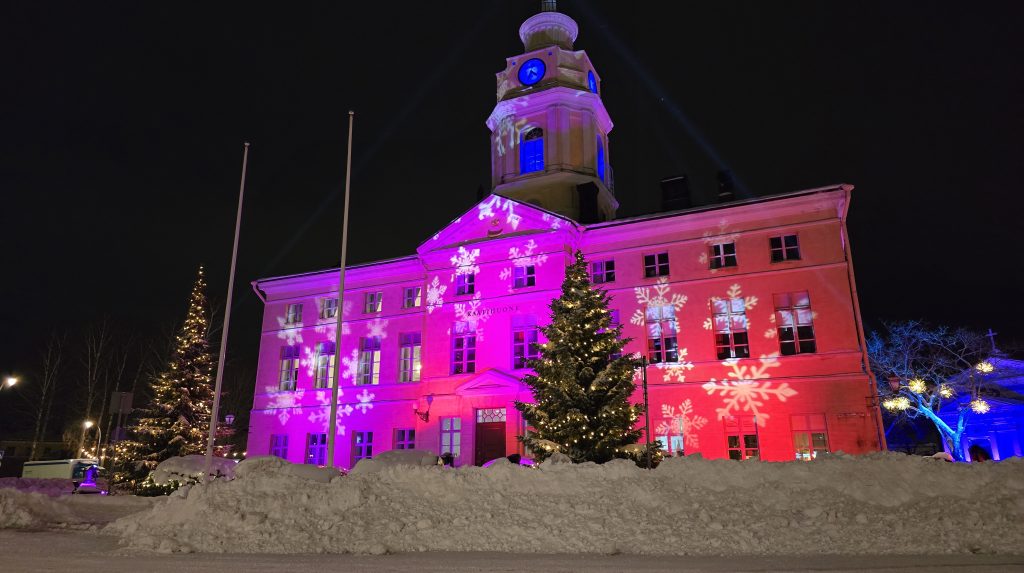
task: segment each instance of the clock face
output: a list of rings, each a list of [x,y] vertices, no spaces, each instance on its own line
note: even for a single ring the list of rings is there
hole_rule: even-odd
[[[523,63],[518,74],[518,78],[521,84],[528,86],[533,85],[540,81],[545,76],[546,67],[543,61],[537,58],[533,58]]]
[[[588,87],[590,91],[596,94],[598,92],[596,80],[593,71],[588,71],[587,79],[588,83]]]

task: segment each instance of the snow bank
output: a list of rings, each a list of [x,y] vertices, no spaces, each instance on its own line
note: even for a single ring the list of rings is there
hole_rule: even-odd
[[[21,491],[10,488],[2,488],[0,492],[0,529],[15,528],[39,528],[58,523],[66,523],[76,521],[73,514],[65,504],[57,502],[46,495],[39,493]]]
[[[74,484],[72,480],[59,478],[30,478],[9,477],[5,478],[0,478],[0,489],[6,488],[15,489],[19,491],[40,493],[49,496],[54,497],[62,495],[71,494],[74,490]]]
[[[155,483],[162,484],[173,480],[182,483],[199,480],[206,470],[206,461],[204,455],[190,455],[188,456],[173,457],[159,463],[153,472],[152,476]],[[219,457],[212,457],[210,471],[212,475],[226,477],[230,479],[234,477],[234,472],[237,461]]]
[[[828,456],[811,463],[764,463],[670,457],[652,472],[640,469],[630,462],[618,461],[599,466],[550,463],[535,470],[506,463],[487,468],[385,467],[368,474],[313,481],[292,473],[290,464],[257,459],[240,464],[234,481],[197,486],[148,510],[121,519],[106,528],[131,547],[163,551],[294,553],[375,553],[421,551],[491,551],[557,553],[629,553],[686,555],[907,553],[912,554],[962,552],[1019,553],[1024,550],[1024,461],[1015,460],[994,464],[952,464],[930,459],[885,453],[864,457]]]

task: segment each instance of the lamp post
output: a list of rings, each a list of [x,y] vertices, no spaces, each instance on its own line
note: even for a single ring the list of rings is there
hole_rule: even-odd
[[[87,431],[95,425],[97,432],[96,448],[95,452],[100,464],[102,464],[102,455],[100,450],[102,439],[102,428],[97,424],[90,420],[83,421],[83,444],[84,442],[84,436]]]
[[[651,457],[650,415],[649,410],[647,371],[647,356],[641,357],[643,394],[645,413],[645,436],[647,446],[645,450],[646,464],[646,469],[651,469],[652,462]]]

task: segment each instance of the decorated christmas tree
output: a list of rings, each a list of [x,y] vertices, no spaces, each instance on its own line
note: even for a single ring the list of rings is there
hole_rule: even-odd
[[[213,393],[211,383],[215,360],[208,345],[209,323],[209,311],[205,292],[206,286],[203,270],[201,267],[191,293],[187,317],[176,337],[176,346],[165,370],[151,381],[152,399],[146,407],[137,410],[134,424],[129,427],[129,439],[116,447],[117,466],[116,479],[136,485],[160,462],[171,457],[204,453],[208,434]]]
[[[646,450],[636,444],[642,433],[634,424],[643,413],[643,406],[630,404],[630,399],[635,390],[634,376],[639,363],[637,359],[622,355],[622,349],[629,340],[620,338],[621,326],[611,326],[607,292],[591,287],[585,258],[577,251],[574,263],[567,267],[561,296],[551,302],[551,324],[541,329],[548,342],[540,345],[540,358],[530,363],[536,375],[527,375],[522,381],[532,389],[535,403],[516,402],[516,407],[523,415],[530,430],[520,438],[537,459],[542,460],[557,451],[569,456],[573,462],[606,462],[614,458],[641,458]]]

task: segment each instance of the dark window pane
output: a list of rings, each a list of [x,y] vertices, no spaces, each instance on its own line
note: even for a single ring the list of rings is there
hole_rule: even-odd
[[[797,235],[788,235],[783,237],[786,247],[797,247]]]
[[[780,350],[781,354],[786,355],[792,355],[796,354],[796,348],[794,342],[780,342]]]
[[[757,448],[758,444],[757,435],[750,435],[748,434],[743,436],[744,440],[744,448]]]
[[[781,249],[783,245],[782,244],[782,237],[770,237],[770,248],[774,250],[775,249]]]
[[[739,437],[735,435],[729,435],[728,438],[728,448],[739,448]]]
[[[735,345],[744,345],[748,344],[748,336],[746,332],[737,332],[732,335]]]
[[[799,249],[794,247],[792,248],[786,248],[786,260],[797,260],[800,258],[799,253]]]
[[[736,450],[730,450],[729,453],[729,458],[732,460],[740,460],[742,459],[742,455],[740,451]]]
[[[723,245],[724,253],[727,255],[735,254],[736,250],[735,249],[735,243],[726,243]]]
[[[778,329],[780,341],[793,341],[794,337],[794,332],[793,328],[789,327],[783,327]]]
[[[781,249],[777,250],[771,250],[771,262],[780,262],[784,260],[783,253]]]
[[[740,358],[749,358],[749,346],[737,346],[736,349],[735,356],[733,357]]]
[[[801,340],[812,339],[814,338],[813,330],[813,326],[798,326],[797,329],[798,336]]]
[[[806,341],[800,341],[800,353],[816,353],[816,344],[814,340],[808,340]]]

